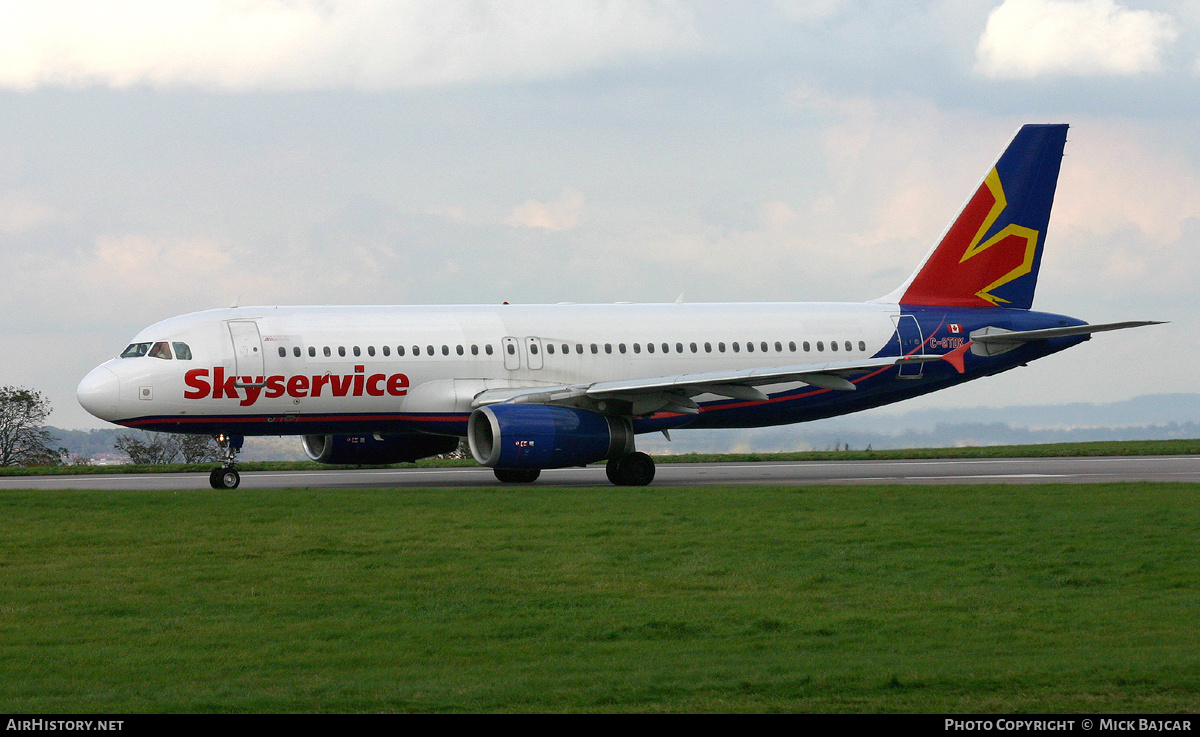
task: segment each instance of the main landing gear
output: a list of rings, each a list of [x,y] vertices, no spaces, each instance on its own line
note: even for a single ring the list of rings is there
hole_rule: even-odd
[[[607,477],[613,484],[621,486],[643,486],[651,483],[655,475],[655,465],[653,459],[645,453],[635,452],[609,461],[606,466]],[[505,483],[532,483],[540,476],[540,469],[516,469],[494,468],[494,474],[499,481]]]
[[[540,469],[514,469],[494,468],[494,474],[498,480],[504,483],[532,483],[540,476]]]
[[[243,436],[220,434],[214,437],[222,451],[224,458],[221,467],[212,471],[209,478],[211,487],[215,489],[236,489],[240,483],[240,475],[236,468],[236,457],[242,447],[244,440]]]
[[[640,452],[635,452],[628,455],[609,460],[606,466],[606,475],[613,484],[621,486],[642,486],[651,483],[655,475],[655,465],[653,459],[647,454]]]

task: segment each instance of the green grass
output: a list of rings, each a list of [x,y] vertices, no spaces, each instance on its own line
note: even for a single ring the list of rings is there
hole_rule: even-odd
[[[13,712],[516,711],[1196,712],[1200,704],[1200,484],[979,486],[505,489],[98,492],[6,490],[0,496],[0,710]]]
[[[1025,445],[877,450],[815,451],[776,453],[685,454],[654,456],[657,463],[694,463],[784,461],[931,459],[944,458],[1059,457],[1088,456],[1187,455],[1200,454],[1200,439],[1179,440],[1111,441]],[[0,467],[0,475],[48,475],[110,473],[157,473],[210,471],[218,463],[191,464],[84,466]],[[252,471],[304,470],[352,468],[357,466],[336,466],[310,462],[250,462],[237,465],[241,470]],[[392,467],[429,467],[478,466],[473,460],[428,458],[412,463],[393,464]]]

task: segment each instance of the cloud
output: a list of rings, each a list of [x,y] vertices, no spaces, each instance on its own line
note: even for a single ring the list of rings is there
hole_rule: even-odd
[[[202,238],[172,242],[155,241],[145,236],[132,234],[119,237],[101,237],[97,239],[94,255],[95,276],[119,283],[131,284],[136,283],[151,285],[165,281],[173,283],[181,279],[193,284],[197,278],[224,272],[233,264],[233,257],[214,242]]]
[[[976,72],[994,79],[1031,79],[1042,76],[1134,75],[1159,71],[1165,47],[1175,41],[1179,33],[1174,19],[1166,13],[1124,8],[1112,0],[1005,0],[990,16],[976,50]]]
[[[563,231],[576,227],[580,222],[584,199],[582,192],[572,188],[566,188],[558,200],[547,203],[534,200],[529,200],[517,207],[505,221],[506,225],[545,229],[549,231]]]
[[[1127,300],[1130,293],[1191,295],[1200,265],[1200,252],[1193,246],[1200,231],[1200,171],[1172,140],[1169,128],[1088,121],[1071,129],[1050,224],[1041,282],[1065,294],[1099,294],[1117,301]]]
[[[628,59],[661,56],[691,47],[695,41],[690,11],[671,0],[582,0],[566,3],[555,0],[290,0],[192,0],[188,2],[47,0],[39,3],[5,3],[0,9],[0,87],[27,90],[45,86],[184,87],[225,90],[389,89],[462,83],[555,77]]]
[[[27,232],[51,220],[56,212],[49,206],[18,193],[0,194],[0,233],[22,233]]]
[[[833,16],[845,10],[847,4],[846,0],[774,0],[773,4],[776,10],[790,21],[804,23]]]

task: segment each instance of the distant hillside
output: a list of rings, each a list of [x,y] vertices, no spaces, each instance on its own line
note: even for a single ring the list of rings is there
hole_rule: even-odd
[[[821,450],[839,447],[887,449],[896,448],[1032,444],[1110,440],[1142,440],[1200,438],[1200,394],[1158,394],[1110,403],[1075,403],[1056,405],[970,408],[943,410],[916,410],[895,414],[893,408],[883,408],[803,424],[743,430],[697,431],[674,431],[671,443],[660,435],[639,438],[639,448],[655,453],[805,450]]]
[[[747,430],[675,430],[669,443],[660,433],[638,437],[638,448],[653,453],[784,451],[831,449],[849,444],[852,449],[874,449],[1056,443],[1108,440],[1200,439],[1200,394],[1156,394],[1117,402],[938,410],[916,410],[897,414],[889,407],[809,423]],[[88,430],[50,429],[69,452],[87,457],[113,452],[112,443],[118,435],[132,431],[120,429]],[[305,460],[299,437],[249,437],[241,458],[245,460]]]

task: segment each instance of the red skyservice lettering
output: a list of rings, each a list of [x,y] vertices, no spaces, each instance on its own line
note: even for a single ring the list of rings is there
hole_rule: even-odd
[[[285,395],[297,398],[321,396],[321,389],[328,385],[334,397],[353,396],[406,396],[409,383],[408,377],[403,373],[365,375],[365,366],[355,366],[355,374],[336,376],[320,375],[306,376],[226,376],[224,367],[213,367],[210,381],[210,369],[193,369],[185,373],[185,384],[190,388],[183,393],[185,399],[239,399],[241,407],[253,405],[261,395],[274,399]],[[244,391],[244,395],[238,393],[239,388]]]

